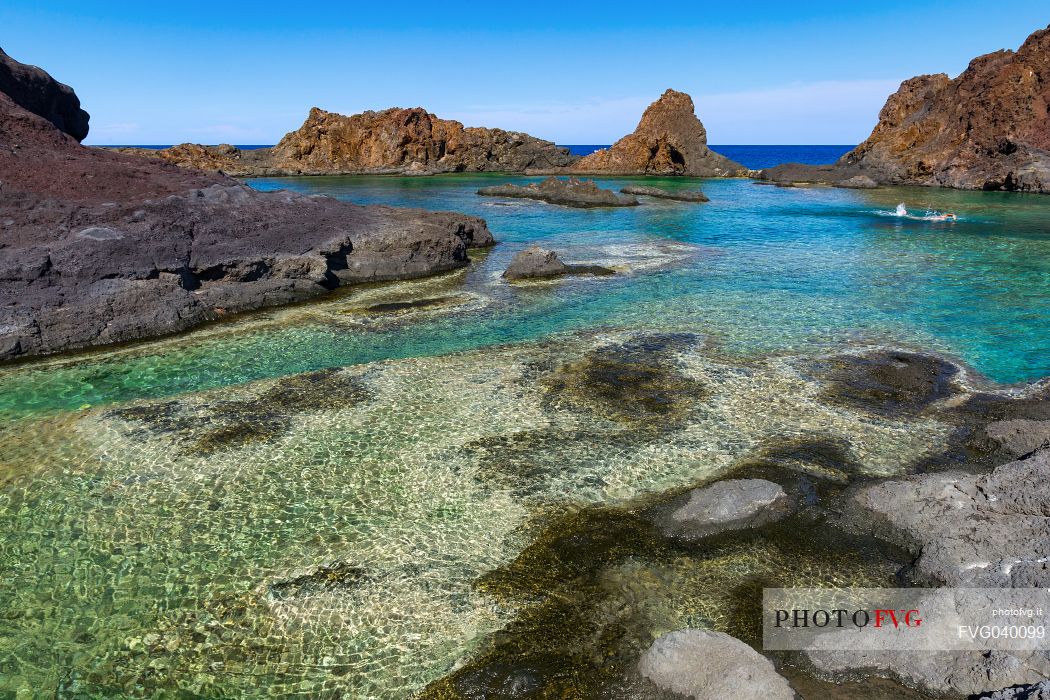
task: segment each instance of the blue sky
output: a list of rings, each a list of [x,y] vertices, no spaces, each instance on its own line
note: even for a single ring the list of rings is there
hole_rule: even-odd
[[[16,59],[41,66],[74,88],[92,117],[88,143],[272,143],[301,123],[311,105],[343,113],[397,106],[418,106],[465,123],[521,130],[562,143],[609,143],[633,128],[643,108],[669,86],[691,93],[713,143],[856,143],[867,136],[885,99],[904,78],[925,72],[960,73],[973,56],[1002,48],[1015,48],[1033,31],[1050,23],[1047,1],[961,2],[781,2],[676,3],[642,2],[421,3],[273,2],[234,3],[4,0],[0,5],[0,46]]]

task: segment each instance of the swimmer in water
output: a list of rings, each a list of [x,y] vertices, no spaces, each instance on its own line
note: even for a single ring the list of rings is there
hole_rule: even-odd
[[[896,208],[896,215],[903,217],[908,215],[908,213],[904,203],[899,203]]]

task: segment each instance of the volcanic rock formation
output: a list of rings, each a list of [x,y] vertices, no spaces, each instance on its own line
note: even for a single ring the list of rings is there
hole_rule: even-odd
[[[228,145],[212,146],[184,144],[157,151],[142,149],[121,149],[135,154],[159,157],[181,166],[220,171],[235,176],[305,175],[374,173],[381,174],[430,174],[448,172],[521,172],[529,168],[550,169],[568,165],[574,161],[568,150],[524,133],[477,127],[466,127],[458,121],[441,119],[421,108],[370,111],[348,117],[314,107],[300,129],[287,133],[273,149],[238,149]]]
[[[707,146],[707,131],[695,114],[693,102],[688,94],[669,89],[646,109],[635,131],[619,140],[608,149],[600,150],[581,159],[570,168],[571,172],[591,174],[632,174],[697,176],[702,177],[745,175],[749,172],[745,167],[710,150]]]
[[[225,314],[309,298],[348,282],[416,277],[467,265],[466,248],[494,242],[483,220],[457,214],[353,205],[325,197],[310,197],[286,192],[260,193],[222,175],[179,168],[167,163],[81,146],[75,138],[86,134],[75,94],[42,71],[19,63],[0,52],[0,73],[8,82],[0,97],[0,360],[177,332]],[[72,135],[55,128],[60,121]]]
[[[599,188],[593,180],[582,180],[572,177],[566,179],[552,176],[538,183],[531,183],[521,186],[512,184],[484,187],[477,190],[477,195],[539,200],[558,205],[582,208],[638,206],[638,201],[633,195],[620,195],[610,190]]]
[[[888,99],[869,138],[841,158],[834,166],[806,166],[792,163],[762,171],[760,176],[770,180],[841,183],[861,174],[879,183],[1050,193],[1050,27],[1033,33],[1017,51],[1001,50],[974,59],[963,73],[953,80],[944,74],[918,76],[903,82],[898,91]]]

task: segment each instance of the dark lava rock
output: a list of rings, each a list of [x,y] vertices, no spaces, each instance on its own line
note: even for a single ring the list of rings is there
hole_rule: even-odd
[[[348,283],[420,277],[468,265],[467,249],[494,243],[483,219],[461,215],[377,206],[363,207],[325,197],[309,197],[285,191],[262,193],[224,176],[179,168],[161,161],[84,147],[44,118],[21,107],[6,92],[0,94],[0,219],[4,230],[0,275],[0,360],[125,341],[176,332],[231,313],[307,299]],[[11,72],[16,79],[36,72]]]
[[[982,428],[978,438],[995,453],[1014,459],[1029,455],[1041,449],[1050,448],[1050,420],[1013,419],[993,422]]]
[[[522,186],[510,184],[480,188],[476,194],[487,196],[533,199],[555,204],[583,208],[636,206],[640,203],[635,197],[618,195],[613,191],[600,188],[591,180],[583,180],[573,177],[565,179],[551,176],[539,183],[532,183]]]
[[[478,668],[469,670],[455,679],[454,686],[463,700],[516,700],[537,697],[544,684],[543,669],[538,665],[525,662],[504,662],[498,661]]]
[[[702,191],[670,190],[649,186],[627,186],[620,189],[623,194],[647,196],[651,197],[678,201],[693,202],[700,203],[707,202],[710,200]]]
[[[57,81],[44,71],[34,66],[23,64],[13,59],[0,48],[0,92],[4,93],[18,106],[49,121],[58,129],[80,142],[87,136],[89,128],[89,114],[81,108],[80,102],[72,88]]]
[[[335,562],[327,566],[323,566],[309,573],[285,580],[274,582],[268,586],[268,591],[271,597],[278,600],[282,600],[335,590],[351,588],[356,585],[367,576],[367,572],[364,568],[344,562]]]
[[[935,356],[899,351],[878,351],[859,355],[841,355],[831,359],[825,379],[829,386],[823,393],[824,398],[875,413],[883,414],[914,413],[952,394],[954,390],[952,380],[958,372],[958,367]]]
[[[532,279],[585,274],[601,276],[615,275],[615,271],[598,265],[582,264],[570,265],[562,262],[554,251],[547,250],[534,245],[527,248],[516,254],[502,276],[507,279],[512,280]]]
[[[859,175],[841,181],[835,184],[838,187],[852,189],[873,189],[879,186],[872,178],[864,175]]]
[[[760,479],[728,479],[700,488],[694,489],[654,509],[652,519],[665,535],[686,540],[694,540],[728,530],[756,527],[781,519],[790,513],[792,509],[788,496],[779,484]]]

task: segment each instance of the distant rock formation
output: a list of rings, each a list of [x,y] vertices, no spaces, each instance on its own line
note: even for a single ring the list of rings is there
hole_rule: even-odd
[[[877,183],[1050,193],[1050,27],[1033,33],[1016,52],[1003,50],[975,58],[955,80],[944,74],[920,76],[904,81],[897,92],[888,99],[869,138],[841,158],[834,166],[808,166],[789,164],[763,171],[759,177],[783,182],[791,181],[841,183],[857,176],[867,176]]]
[[[701,191],[697,190],[669,190],[657,187],[632,185],[623,187],[620,191],[625,194],[651,197],[661,199],[698,203],[708,202],[709,198]]]
[[[55,80],[43,70],[14,60],[0,48],[0,93],[4,93],[18,106],[49,121],[57,128],[79,141],[83,140],[88,132],[89,114],[81,108],[80,102],[72,88]]]
[[[277,145],[268,149],[238,149],[230,145],[210,146],[183,144],[160,150],[138,149],[118,149],[125,152],[160,158],[180,166],[222,172],[235,176],[311,175],[331,174],[431,174],[451,172],[523,172],[527,169],[552,169],[570,165],[575,159],[568,150],[524,133],[477,127],[466,127],[458,121],[441,119],[421,108],[370,111],[350,116],[325,111],[315,107],[300,128],[285,135]]]
[[[692,99],[688,94],[669,89],[646,109],[635,131],[619,140],[609,148],[585,156],[570,168],[571,172],[587,174],[622,174],[675,175],[705,177],[745,175],[749,172],[745,167],[710,150],[707,146],[707,130],[696,116]]]
[[[359,206],[326,197],[311,197],[284,191],[262,193],[221,175],[180,168],[165,162],[80,146],[76,139],[86,135],[86,125],[76,121],[76,95],[39,70],[2,57],[7,88],[34,109],[23,108],[5,89],[0,98],[0,360],[174,333],[230,313],[306,299],[351,282],[418,277],[467,265],[467,249],[494,243],[483,219],[456,214],[376,206]],[[27,100],[24,95],[51,95],[49,99]]]
[[[515,198],[533,199],[559,205],[583,208],[636,206],[640,203],[632,195],[620,195],[610,190],[599,188],[593,180],[581,180],[575,177],[561,178],[551,176],[538,183],[532,183],[522,186],[509,184],[480,188],[476,193],[483,196],[495,196]]]

